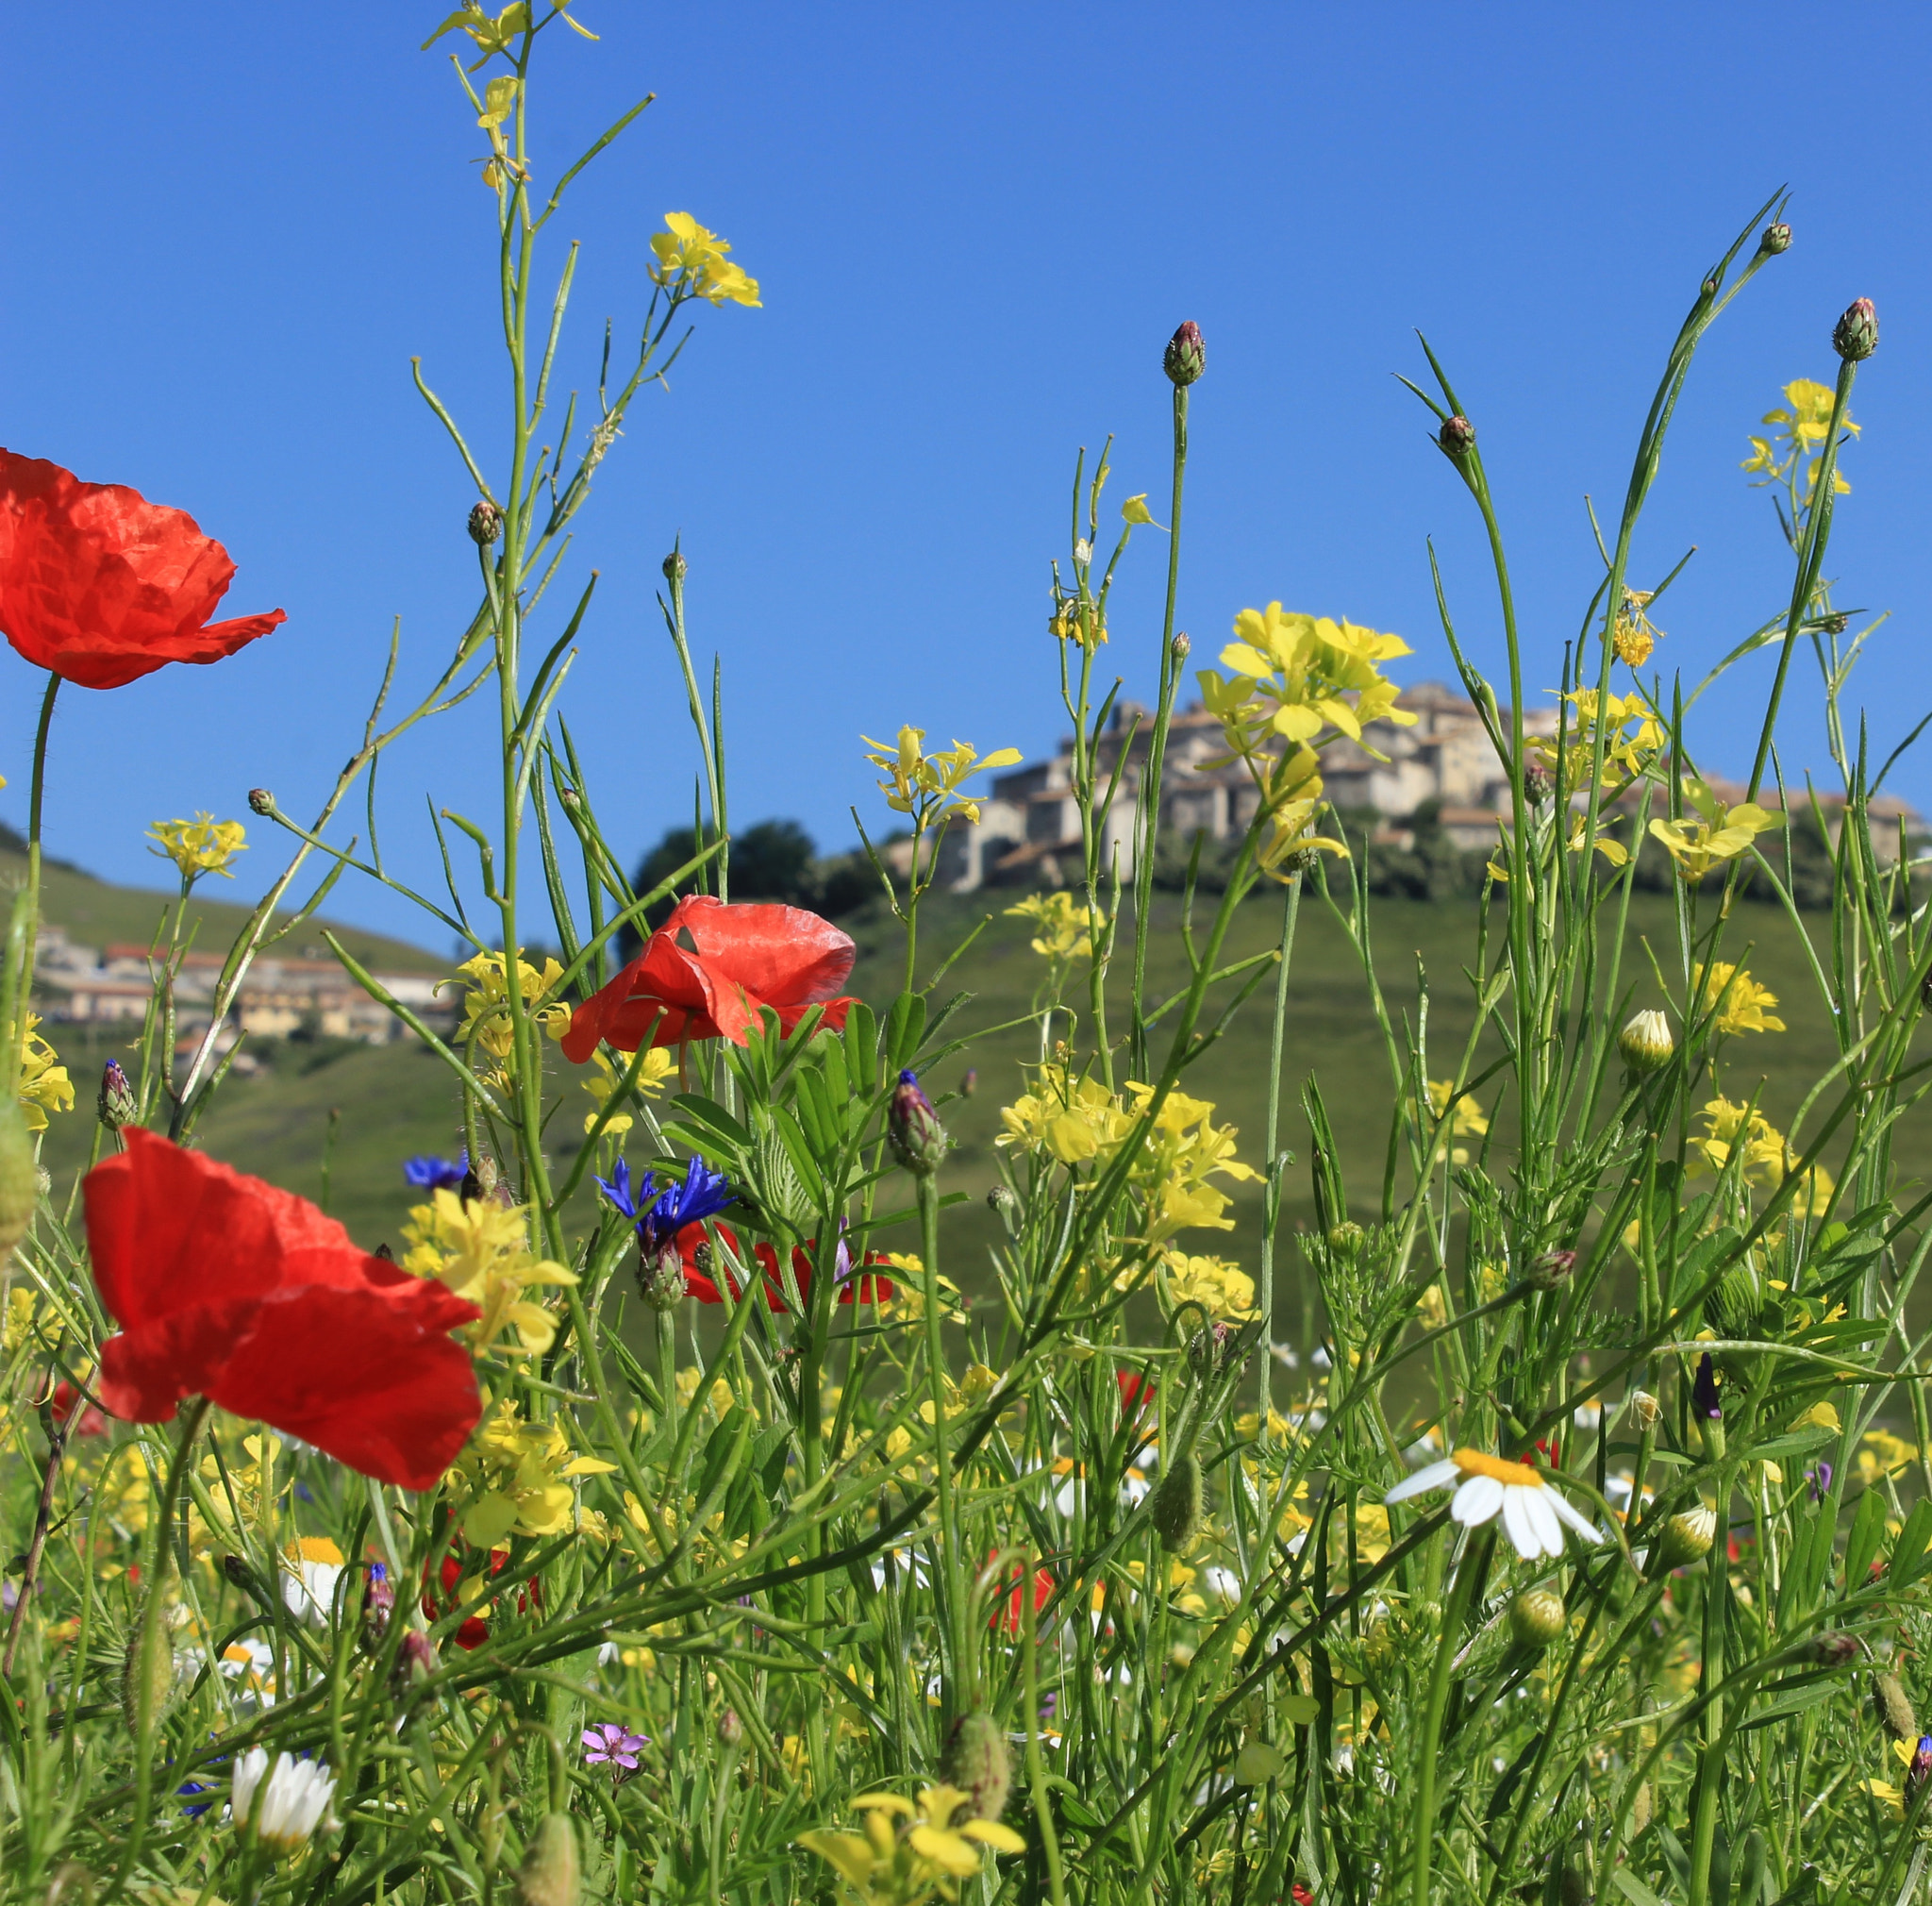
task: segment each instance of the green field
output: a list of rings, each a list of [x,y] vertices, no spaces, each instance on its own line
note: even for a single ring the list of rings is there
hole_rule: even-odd
[[[411,1152],[458,1150],[456,1102],[446,1068],[414,1041],[378,1047],[333,1042],[272,1045],[260,1076],[231,1080],[202,1126],[202,1142],[215,1155],[310,1196],[322,1196],[325,1148],[330,1149],[328,1205],[365,1244],[394,1240],[410,1201],[399,1167]],[[994,1226],[981,1200],[998,1176],[993,1141],[1040,1040],[1027,1016],[1044,962],[1027,947],[1032,927],[999,911],[1015,896],[1000,893],[929,903],[922,942],[927,971],[989,912],[991,923],[938,991],[971,993],[949,1030],[999,1028],[927,1078],[936,1096],[958,1092],[970,1065],[976,1089],[943,1105],[954,1144],[943,1184],[973,1200],[947,1214],[948,1271],[970,1288]],[[1362,971],[1346,936],[1318,896],[1302,905],[1291,975],[1284,1060],[1282,1145],[1298,1157],[1288,1177],[1291,1227],[1308,1217],[1307,1135],[1299,1097],[1305,1078],[1318,1077],[1336,1129],[1353,1198],[1371,1209],[1379,1199],[1394,1091]],[[1763,1109],[1782,1128],[1837,1051],[1794,928],[1772,908],[1745,906],[1728,944],[1779,996],[1789,1031],[1730,1040],[1722,1085],[1736,1099],[1762,1089]],[[1419,970],[1428,975],[1429,1074],[1452,1072],[1471,1020],[1467,965],[1477,927],[1474,903],[1382,900],[1374,904],[1376,970],[1396,1025],[1417,1022]],[[1241,1158],[1262,1163],[1271,981],[1190,1076],[1188,1089],[1219,1104],[1219,1118],[1240,1128]],[[139,937],[150,926],[160,898],[57,871],[47,880],[48,914],[80,938]],[[58,1175],[84,1166],[92,1137],[92,1087],[102,1060],[125,1047],[125,1032],[90,1038],[69,1028],[56,1032],[80,1090],[81,1109],[54,1122],[45,1159]],[[847,922],[860,947],[853,988],[878,1006],[897,988],[902,952],[895,922],[865,913]],[[1639,1005],[1661,1003],[1637,936],[1647,936],[1663,964],[1674,932],[1663,896],[1637,895],[1624,970]],[[1194,1232],[1186,1242],[1255,1266],[1260,1201],[1251,1186],[1236,1188],[1233,1232]],[[1164,996],[1186,980],[1176,902],[1158,901],[1149,968],[1154,995]],[[1277,894],[1251,898],[1233,926],[1229,959],[1264,949],[1280,932]],[[1900,1159],[1908,1180],[1932,1176],[1932,1138],[1923,1113],[1909,1114],[1899,1133]],[[435,969],[434,955],[358,932],[350,943],[375,962]],[[590,1101],[558,1060],[555,1075],[565,1101],[553,1130],[574,1134]],[[202,945],[218,946],[230,926],[230,913],[208,906]],[[1293,1280],[1300,1267],[1292,1251],[1283,1254],[1282,1275]],[[1814,936],[1829,925],[1821,914],[1806,918]],[[341,1112],[331,1148],[330,1112]]]

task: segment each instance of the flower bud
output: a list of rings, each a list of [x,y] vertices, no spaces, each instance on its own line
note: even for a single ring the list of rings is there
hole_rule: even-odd
[[[9,1095],[0,1099],[0,1270],[4,1270],[10,1255],[31,1225],[40,1195],[39,1176],[32,1137],[18,1101]]]
[[[1236,1331],[1227,1324],[1217,1319],[1194,1334],[1189,1344],[1186,1354],[1189,1367],[1197,1380],[1205,1382],[1224,1372],[1233,1364]]]
[[[1824,632],[1834,635],[1843,634],[1849,627],[1850,617],[1846,612],[1834,612],[1822,618],[1820,626]]]
[[[1205,347],[1202,334],[1196,323],[1191,320],[1181,324],[1166,346],[1163,357],[1163,370],[1176,388],[1184,388],[1200,378],[1205,369]]]
[[[436,1670],[438,1664],[434,1647],[426,1634],[413,1627],[403,1635],[391,1677],[391,1690],[399,1697],[406,1697]]]
[[[1525,1282],[1535,1290],[1546,1292],[1555,1290],[1569,1277],[1574,1269],[1577,1254],[1574,1249],[1557,1249],[1544,1253],[1533,1262],[1525,1277]]]
[[[575,1831],[570,1814],[553,1812],[544,1816],[530,1842],[516,1878],[514,1895],[518,1906],[575,1906],[579,1897],[579,1862]]]
[[[1550,771],[1539,762],[1531,761],[1524,766],[1523,779],[1524,800],[1534,807],[1541,807],[1550,799],[1556,786]]]
[[[736,1749],[741,1747],[744,1738],[744,1724],[735,1709],[726,1707],[720,1714],[717,1724],[717,1735],[721,1745],[729,1749]]]
[[[468,534],[480,548],[488,548],[501,538],[503,527],[502,511],[494,502],[484,497],[476,503],[469,514],[467,522]]]
[[[1186,631],[1179,631],[1174,636],[1172,644],[1172,652],[1176,660],[1186,661],[1191,651],[1191,638]]]
[[[395,1601],[394,1590],[384,1563],[370,1564],[366,1581],[360,1632],[362,1647],[372,1654],[378,1650],[388,1630]]]
[[[1629,1413],[1640,1432],[1654,1428],[1661,1416],[1661,1407],[1657,1397],[1646,1392],[1639,1390],[1631,1392],[1628,1400]]]
[[[1358,1249],[1365,1241],[1366,1233],[1361,1226],[1350,1220],[1345,1220],[1330,1229],[1326,1234],[1325,1242],[1330,1252],[1347,1254]]]
[[[985,1201],[988,1207],[996,1213],[1005,1213],[1015,1202],[1013,1195],[1005,1184],[996,1184],[988,1191]]]
[[[145,1624],[144,1615],[132,1625],[123,1664],[120,1693],[124,1718],[131,1734],[140,1732],[143,1687],[142,1640]],[[174,1691],[175,1670],[174,1655],[164,1636],[157,1635],[151,1663],[146,1664],[145,1688],[148,1713],[157,1727]]]
[[[666,1312],[675,1310],[687,1294],[686,1274],[680,1250],[673,1235],[652,1247],[641,1239],[637,1280],[643,1301],[653,1309]]]
[[[1667,1571],[1695,1562],[1709,1552],[1714,1543],[1717,1528],[1716,1512],[1701,1502],[1697,1507],[1672,1516],[1666,1521],[1657,1546],[1657,1556],[1660,1569]]]
[[[948,1147],[948,1136],[912,1070],[903,1069],[888,1108],[888,1137],[894,1155],[905,1168],[920,1177],[929,1176],[938,1166]]]
[[[105,1064],[97,1100],[98,1121],[110,1130],[118,1131],[135,1120],[138,1109],[133,1090],[120,1063],[110,1058]]]
[[[1767,227],[1761,236],[1759,248],[1761,252],[1769,256],[1778,256],[1788,250],[1791,242],[1791,230],[1789,225],[1780,221],[1773,224]]]
[[[688,574],[688,563],[679,551],[675,551],[664,558],[660,568],[666,579],[675,583],[683,581]]]
[[[1878,327],[1874,302],[1868,298],[1858,298],[1849,307],[1835,326],[1832,337],[1833,347],[1842,359],[1852,362],[1863,361],[1874,353],[1878,339]]]
[[[966,1813],[972,1819],[997,1820],[1005,1809],[1010,1783],[1010,1759],[1006,1735],[991,1716],[981,1712],[968,1712],[954,1723],[941,1756],[939,1771],[942,1781],[966,1793],[970,1797]]]
[[[971,1097],[976,1090],[977,1078],[976,1069],[969,1068],[962,1077],[959,1087],[960,1096]]]
[[[1874,1715],[1888,1735],[1899,1740],[1916,1740],[1919,1730],[1911,1702],[1900,1679],[1887,1670],[1874,1676],[1872,1694]]]
[[[1822,1665],[1829,1667],[1842,1666],[1859,1653],[1859,1644],[1854,1635],[1841,1631],[1834,1631],[1819,1635],[1813,1642],[1811,1651],[1813,1660]]]
[[[258,815],[268,816],[275,811],[275,798],[270,790],[258,787],[248,791],[247,805]]]
[[[1198,1460],[1191,1452],[1174,1458],[1150,1497],[1150,1512],[1163,1548],[1173,1554],[1186,1554],[1197,1541],[1206,1518],[1205,1484]]]
[[[1625,1065],[1636,1075],[1646,1076],[1661,1071],[1674,1055],[1674,1040],[1667,1018],[1660,1010],[1649,1009],[1634,1013],[1619,1035],[1618,1047]]]
[[[1514,1597],[1509,1609],[1509,1623],[1513,1639],[1524,1647],[1541,1648],[1559,1638],[1568,1627],[1565,1606],[1561,1596],[1548,1589],[1528,1589]]]
[[[1437,440],[1441,450],[1454,460],[1460,461],[1468,456],[1474,446],[1476,432],[1467,417],[1457,414],[1445,419],[1439,431]]]

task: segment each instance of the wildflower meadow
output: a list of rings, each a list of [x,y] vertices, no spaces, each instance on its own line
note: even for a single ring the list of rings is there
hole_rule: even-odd
[[[877,897],[902,948],[891,997],[848,991],[853,939],[802,908],[733,899],[727,756],[729,655],[714,667],[687,621],[684,555],[663,558],[663,644],[640,692],[686,711],[702,799],[691,859],[640,892],[568,721],[575,644],[598,610],[558,580],[573,524],[634,403],[686,350],[725,352],[762,305],[756,259],[673,209],[652,241],[654,292],[605,341],[595,387],[566,397],[575,251],[552,230],[572,185],[643,107],[584,129],[581,159],[541,179],[527,161],[558,37],[587,30],[553,0],[451,13],[451,112],[473,125],[492,226],[475,259],[501,296],[505,437],[424,401],[447,431],[455,546],[475,550],[453,647],[395,647],[319,809],[211,788],[219,811],[156,820],[179,892],[152,956],[154,990],[133,1044],[84,1079],[65,1064],[35,985],[43,788],[88,769],[49,745],[56,702],[276,640],[279,609],[222,619],[235,563],[183,509],[0,451],[0,631],[40,676],[26,878],[0,898],[0,1898],[8,1902],[1616,1902],[1696,1906],[1924,1899],[1932,1857],[1932,1430],[1923,1192],[1894,1163],[1901,1122],[1921,1117],[1926,1063],[1911,1055],[1932,990],[1923,846],[1870,815],[1894,761],[1874,761],[1850,694],[1867,633],[1833,604],[1855,398],[1880,321],[1862,297],[1794,343],[1791,382],[1739,423],[1786,535],[1748,634],[1700,681],[1664,664],[1674,571],[1633,571],[1633,539],[1700,351],[1794,242],[1781,195],[1715,248],[1669,340],[1625,493],[1598,524],[1601,577],[1565,636],[1520,636],[1481,432],[1426,343],[1409,367],[1424,443],[1391,482],[1458,486],[1495,594],[1478,608],[1438,590],[1441,630],[1507,779],[1460,971],[1377,978],[1371,852],[1324,798],[1324,752],[1409,721],[1388,669],[1410,644],[1281,599],[1229,604],[1213,640],[1175,628],[1191,409],[1214,390],[1211,341],[1188,322],[1147,352],[1147,402],[1172,406],[1173,461],[1134,494],[1101,455],[1074,464],[1066,548],[1041,606],[1037,692],[1059,694],[1082,828],[1068,884],[1007,898],[1039,936],[1023,1072],[988,1076],[1001,1138],[985,1211],[941,1190],[956,1082],[991,1028],[974,1007],[973,938],[934,892],[1011,738],[955,736],[943,704],[907,709],[897,733],[831,744],[805,770],[850,786]],[[242,1174],[197,1141],[241,1049],[228,1027],[252,963],[355,883],[382,882],[464,947],[453,1031],[394,996],[331,934],[346,972],[410,1028],[446,1081],[446,1150],[395,1162],[406,1226],[362,1240],[296,1194]],[[385,865],[372,830],[377,764],[404,738],[477,697],[498,713],[500,806],[474,816],[430,799],[446,889],[414,892]],[[1386,1144],[1345,1157],[1329,1107],[1363,1088],[1347,1076],[1289,1087],[1298,923],[1320,911],[1360,956],[1359,1011],[1386,1062]],[[1168,727],[1196,696],[1253,813],[1215,884],[1183,878],[1176,927],[1154,876],[1202,848],[1162,837]],[[1792,937],[1838,1055],[1782,1126],[1753,1089],[1750,1058],[1795,1005],[1750,972],[1751,940]],[[269,881],[224,955],[204,1032],[179,1036],[192,895],[245,852]],[[1828,716],[1832,801],[1786,781],[1779,712],[1800,677],[1816,678]],[[1099,744],[1117,703],[1112,656],[1158,657],[1136,780]],[[1737,670],[1763,691],[1743,742],[1699,733],[1712,680]],[[1126,564],[1165,564],[1160,627],[1108,617]],[[1210,1080],[1257,1072],[1267,1080],[1263,1129],[1236,1131]],[[1457,628],[1501,619],[1508,679],[1488,682],[1464,659]],[[57,1122],[91,1127],[92,1165],[55,1176],[40,1148]],[[1664,877],[1673,931],[1629,925],[1640,871]],[[1801,907],[1796,856],[1828,864],[1829,906]],[[1184,945],[1184,984],[1149,978],[1156,934]],[[1740,787],[1699,764],[1707,744],[1749,754]],[[1238,913],[1271,922],[1262,952],[1228,950]],[[1453,992],[1459,1035],[1431,1036],[1431,989]],[[1311,1224],[1289,1222],[1289,1184],[1312,1188]]]

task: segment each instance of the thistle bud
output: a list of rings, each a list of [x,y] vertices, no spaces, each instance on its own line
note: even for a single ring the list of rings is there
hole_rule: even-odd
[[[1878,327],[1874,302],[1867,297],[1854,301],[1835,326],[1832,337],[1833,346],[1841,359],[1853,362],[1863,361],[1874,353],[1878,339]]]
[[[1661,1417],[1661,1407],[1657,1397],[1646,1392],[1639,1390],[1631,1393],[1628,1401],[1629,1413],[1640,1432],[1653,1429]]]
[[[1467,417],[1457,414],[1448,418],[1441,424],[1437,440],[1441,450],[1454,460],[1462,461],[1474,447],[1476,432]]]
[[[683,582],[688,574],[688,563],[679,551],[674,551],[663,559],[661,569],[666,580],[675,583]]]
[[[1009,1751],[1004,1732],[988,1714],[970,1711],[954,1722],[940,1763],[941,1781],[969,1795],[968,1817],[996,1821],[1005,1809],[1010,1783]]]
[[[1013,1195],[1005,1184],[997,1184],[991,1188],[986,1195],[985,1203],[993,1212],[1004,1214],[1014,1202]]]
[[[948,1137],[913,1070],[902,1069],[888,1109],[888,1136],[892,1150],[902,1166],[920,1177],[929,1176],[938,1166],[948,1147]]]
[[[1695,1508],[1674,1515],[1666,1521],[1657,1546],[1657,1555],[1660,1568],[1666,1571],[1693,1563],[1709,1552],[1715,1541],[1717,1519],[1715,1510],[1701,1503]]]
[[[1198,1460],[1191,1452],[1175,1457],[1149,1498],[1150,1513],[1163,1548],[1173,1554],[1186,1554],[1198,1538],[1206,1519],[1205,1484]]]
[[[1526,1283],[1535,1290],[1545,1292],[1556,1290],[1574,1271],[1577,1254],[1574,1249],[1558,1249],[1543,1253],[1533,1262],[1525,1277]]]
[[[247,795],[247,804],[254,813],[263,816],[271,815],[275,810],[275,798],[270,790],[258,787],[250,790]]]
[[[1790,245],[1792,234],[1790,226],[1782,222],[1776,222],[1768,226],[1761,236],[1759,249],[1767,256],[1781,256]]]
[[[1819,1635],[1812,1644],[1812,1659],[1820,1664],[1828,1667],[1843,1666],[1859,1653],[1859,1644],[1854,1635],[1840,1630]]]
[[[1509,1606],[1509,1625],[1514,1641],[1524,1647],[1541,1649],[1559,1638],[1567,1628],[1566,1609],[1561,1597],[1549,1589],[1529,1589],[1518,1594]]]
[[[427,1635],[419,1630],[409,1629],[403,1636],[391,1676],[391,1691],[400,1697],[406,1697],[436,1670],[438,1664],[434,1647]]]
[[[138,1111],[135,1095],[124,1070],[117,1061],[110,1059],[105,1064],[97,1100],[98,1121],[110,1130],[118,1131],[134,1121]]]
[[[744,1724],[735,1709],[727,1707],[721,1713],[717,1724],[717,1735],[720,1742],[725,1748],[734,1750],[741,1747],[744,1738]]]
[[[1178,631],[1173,639],[1172,651],[1176,660],[1185,661],[1191,653],[1191,639],[1186,631]]]
[[[1633,1014],[1619,1035],[1618,1047],[1624,1063],[1634,1075],[1646,1076],[1661,1071],[1674,1055],[1674,1040],[1666,1015],[1657,1009],[1648,1009]]]
[[[360,1632],[362,1647],[372,1654],[378,1650],[390,1626],[395,1600],[394,1590],[384,1563],[370,1564],[366,1581]]]
[[[1163,368],[1170,380],[1178,388],[1186,388],[1201,376],[1205,369],[1205,347],[1202,334],[1196,323],[1191,320],[1181,324],[1166,346],[1163,357]]]
[[[39,1178],[32,1137],[18,1101],[9,1095],[0,1099],[0,1269],[4,1269],[11,1253],[31,1225],[40,1195]]]
[[[1887,1733],[1896,1740],[1917,1740],[1919,1730],[1911,1702],[1899,1677],[1889,1671],[1874,1674],[1872,1694],[1874,1715]]]
[[[479,548],[486,548],[496,543],[502,535],[503,526],[502,511],[494,502],[484,497],[475,505],[467,519],[468,533]]]
[[[514,1896],[519,1906],[575,1906],[579,1897],[579,1863],[575,1829],[568,1813],[550,1813],[543,1817],[530,1842],[515,1881]]]

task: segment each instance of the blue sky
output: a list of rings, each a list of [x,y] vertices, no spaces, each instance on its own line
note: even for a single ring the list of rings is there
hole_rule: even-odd
[[[1417,326],[1442,354],[1477,424],[1510,544],[1533,685],[1548,687],[1599,574],[1581,498],[1615,512],[1650,393],[1700,273],[1773,188],[1789,182],[1796,241],[1711,333],[1682,405],[1632,567],[1641,586],[1699,545],[1664,607],[1659,661],[1692,678],[1788,595],[1790,569],[1768,501],[1737,470],[1747,434],[1790,376],[1831,377],[1830,326],[1853,296],[1875,298],[1883,335],[1854,404],[1863,425],[1829,561],[1842,604],[1894,610],[1857,684],[1885,749],[1932,706],[1924,445],[1932,441],[1924,8],[1875,4],[1831,29],[1796,6],[1443,7],[658,6],[581,0],[597,45],[557,33],[533,95],[542,176],[646,91],[658,100],[577,191],[558,235],[585,241],[558,381],[591,387],[606,314],[624,335],[642,311],[648,235],[676,208],[721,230],[764,288],[765,309],[707,311],[669,389],[644,393],[579,523],[574,567],[603,572],[568,702],[609,830],[628,854],[690,812],[693,754],[654,596],[663,552],[683,536],[695,643],[724,655],[735,820],[796,814],[828,850],[850,844],[849,803],[882,820],[857,742],[910,719],[941,739],[1043,750],[1062,728],[1044,594],[1076,448],[1115,433],[1113,497],[1167,487],[1166,335],[1186,316],[1206,331],[1209,370],[1195,393],[1180,622],[1209,655],[1240,607],[1274,598],[1403,633],[1410,680],[1450,672],[1430,597],[1425,539],[1436,537],[1458,625],[1486,666],[1501,666],[1499,627],[1474,510],[1391,370],[1420,375]],[[441,56],[418,52],[439,7],[125,8],[78,0],[10,19],[0,443],[191,510],[242,565],[224,613],[286,607],[287,627],[219,668],[174,668],[116,693],[64,692],[46,809],[49,848],[119,879],[154,880],[142,829],[174,812],[240,813],[251,784],[306,814],[351,749],[398,614],[407,683],[427,681],[474,602],[465,476],[408,382],[412,353],[495,469],[506,418],[481,142]],[[398,749],[382,770],[385,854],[405,878],[436,878],[423,802],[489,812],[489,731],[477,708]],[[1106,660],[1141,694],[1152,688],[1165,545],[1142,530],[1128,557]],[[38,675],[0,652],[0,816],[22,825]],[[1769,660],[1708,702],[1692,744],[1715,769],[1746,767]],[[1786,769],[1826,771],[1812,668],[1799,656]],[[333,911],[441,945],[393,895],[344,881]],[[259,888],[277,851],[260,828],[238,890]],[[1932,755],[1894,780],[1932,810]]]

